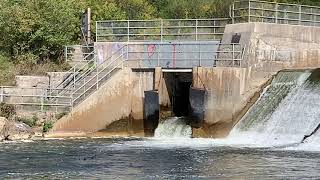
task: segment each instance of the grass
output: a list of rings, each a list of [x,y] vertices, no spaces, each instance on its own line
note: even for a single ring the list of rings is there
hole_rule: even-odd
[[[47,72],[54,72],[65,71],[70,69],[70,65],[67,63],[63,62],[57,63],[49,61],[41,63],[36,63],[33,56],[31,55],[26,55],[22,56],[14,61],[6,56],[2,54],[0,54],[0,86],[14,86],[15,84],[15,76],[18,75],[35,75],[43,76],[47,75]]]

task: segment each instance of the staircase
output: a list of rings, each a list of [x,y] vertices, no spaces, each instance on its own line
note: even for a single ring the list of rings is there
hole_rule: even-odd
[[[98,60],[96,50],[86,54],[83,58],[83,60],[73,66],[67,73],[67,77],[53,90],[49,93],[49,97],[54,96],[55,98],[50,99],[51,102],[60,103],[68,103],[65,101],[69,101],[71,109],[83,101],[91,94],[97,90],[103,84],[115,74],[115,73],[123,68],[123,62],[125,61],[127,53],[127,45],[124,45],[114,52],[107,58],[100,62]],[[92,59],[85,62],[91,55]],[[70,97],[70,99],[62,98],[58,97]]]

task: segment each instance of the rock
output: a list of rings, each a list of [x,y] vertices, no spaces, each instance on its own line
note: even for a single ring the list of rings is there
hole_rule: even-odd
[[[34,134],[32,128],[25,124],[21,122],[7,122],[5,126],[3,131],[3,135],[5,140],[16,140],[27,139],[31,138]]]
[[[4,135],[3,132],[4,134],[4,129],[6,125],[8,122],[8,120],[4,117],[0,117],[0,140],[3,139],[4,139]]]
[[[41,88],[48,88],[49,86],[49,77],[47,76],[16,76],[16,79],[15,77],[17,87],[22,88],[30,88],[34,87]]]

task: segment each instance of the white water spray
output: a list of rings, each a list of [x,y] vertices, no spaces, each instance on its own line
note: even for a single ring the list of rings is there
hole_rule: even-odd
[[[255,104],[242,119],[236,127],[232,131],[227,139],[228,142],[232,143],[252,145],[263,146],[274,146],[293,143],[299,143],[305,135],[309,134],[319,122],[320,113],[319,109],[320,105],[320,86],[319,84],[307,81],[307,80],[311,73],[306,71],[307,72],[281,72],[274,80],[270,86]]]
[[[192,133],[192,129],[191,126],[187,125],[184,119],[182,118],[176,117],[172,117],[160,123],[155,131],[154,137],[157,138],[176,138],[187,137],[191,137]]]

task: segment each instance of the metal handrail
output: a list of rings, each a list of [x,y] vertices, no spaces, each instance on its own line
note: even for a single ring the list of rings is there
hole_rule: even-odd
[[[177,37],[182,36],[190,36],[189,40],[193,40],[198,41],[208,39],[221,39],[215,37],[223,35],[223,30],[226,24],[230,24],[232,18],[216,18],[214,19],[166,19],[144,20],[120,20],[100,21],[96,21],[96,42],[105,41],[106,38],[112,37],[125,38],[117,41],[138,41],[140,40],[135,38],[145,37],[150,37],[155,36],[153,38],[161,41],[176,40],[182,40]],[[204,36],[211,36],[213,37],[204,38]],[[151,31],[145,32],[145,30],[153,30]],[[144,32],[136,32],[138,30]],[[142,41],[146,41],[145,39]]]
[[[63,89],[49,88],[30,88],[22,87],[4,86],[0,86],[0,103],[3,103],[15,105],[36,106],[40,106],[41,108],[42,113],[43,111],[45,106],[54,107],[61,107],[70,108],[71,103],[72,99],[69,95],[51,95],[47,93],[53,90],[61,90]],[[59,101],[52,102],[48,100],[53,99],[51,98],[63,100],[62,102],[57,102]],[[15,90],[20,89],[19,93],[10,93],[10,89]],[[20,98],[18,99],[13,99],[13,100],[10,98]],[[30,91],[31,89],[30,93],[27,93],[29,89]],[[29,99],[24,99],[24,98],[28,98]],[[5,91],[9,90],[9,92]],[[11,99],[6,99],[9,98]]]
[[[280,3],[274,2],[270,2],[254,0],[250,0],[246,1],[236,1],[233,3],[232,18],[235,19],[241,18],[239,19],[247,18],[246,22],[264,22],[282,24],[289,24],[311,26],[320,26],[320,7],[315,6],[311,6],[296,4]],[[245,7],[241,7],[241,3],[245,4]],[[271,6],[265,8],[266,5]],[[295,8],[295,11],[290,9]],[[234,19],[233,22],[234,24]]]
[[[234,1],[230,8],[230,18],[198,19],[164,19],[142,20],[118,20],[96,21],[96,42],[102,42],[115,41],[119,42],[146,41],[186,41],[190,40],[195,41],[201,41],[211,39],[220,40],[223,34],[225,26],[229,24],[249,22],[255,22],[274,21],[270,23],[287,24],[291,24],[281,21],[287,21],[299,24],[299,25],[316,26],[320,26],[320,7],[286,3],[271,2],[255,0],[246,0],[244,1]],[[288,14],[300,16],[296,18],[288,17],[279,17],[283,14]],[[263,16],[258,15],[260,11],[265,12]],[[261,5],[262,7],[254,7],[255,3]],[[265,13],[273,13],[273,17]],[[290,10],[290,8],[294,8],[297,10]],[[265,7],[266,5],[275,7]],[[247,15],[242,13],[247,11]],[[239,5],[245,5],[243,6],[236,7]],[[308,16],[306,18],[302,16]]]
[[[77,74],[78,73],[86,67],[91,63],[94,62],[94,58],[88,61],[85,62],[87,63],[83,65],[79,68],[79,64],[81,65],[80,63],[79,63],[75,65],[66,72],[66,74],[70,73],[73,74],[73,80],[75,76],[75,74]],[[95,49],[93,51],[89,53],[85,58],[84,56],[84,59],[88,58],[88,57],[96,54]],[[65,83],[66,83],[70,76],[68,76],[64,81],[59,84],[56,88],[58,88]]]
[[[97,69],[97,70],[102,66],[103,68],[100,70],[86,82],[79,87],[78,89],[74,90],[74,93],[72,94],[72,98],[73,97],[75,92],[79,91],[80,90],[85,87],[88,83],[95,79],[97,79],[97,81],[92,85],[88,88],[81,94],[72,100],[72,104],[73,103],[77,100],[83,95],[90,89],[94,86],[96,86],[97,84],[97,90],[98,88],[98,84],[101,80],[102,79],[108,75],[116,68],[118,68],[118,65],[112,69],[113,70],[107,72],[103,77],[103,78],[98,79],[99,74],[109,67],[112,63],[116,61],[120,58],[123,58],[123,60],[121,62],[125,61],[125,58],[122,57],[124,56],[124,52],[122,52],[120,55],[110,62],[105,66],[103,67],[103,63],[96,67]],[[112,59],[113,55],[118,53],[119,51],[123,51],[123,49],[128,46],[126,45],[124,45],[117,51],[112,55],[106,60],[103,62],[108,62],[108,60]]]
[[[80,62],[85,61],[87,61],[88,57],[90,57],[91,54],[92,56],[92,51],[88,52],[82,52],[82,49],[85,48],[89,50],[92,49],[94,49],[94,46],[88,45],[73,45],[69,46],[65,46],[65,58],[66,62],[68,62],[70,58],[69,59],[69,55],[74,55],[74,53],[72,52],[68,52],[73,50],[68,50],[70,49],[81,48],[82,55],[84,55],[84,59],[83,57],[81,61],[80,59]]]
[[[124,62],[131,62],[135,58],[135,54],[139,54],[148,53],[148,51],[144,51],[139,48],[135,49],[130,49],[130,45],[134,47],[138,45],[144,46],[154,44],[152,43],[127,43],[114,52],[100,64],[97,63],[97,55],[90,61],[95,62],[95,66],[87,69],[78,77],[74,85],[79,84],[79,86],[75,89],[70,88],[70,86],[66,88],[30,88],[33,89],[38,89],[43,90],[42,94],[35,95],[21,94],[23,95],[5,94],[3,92],[4,87],[0,87],[0,102],[2,102],[5,97],[31,97],[40,98],[41,102],[21,102],[14,104],[27,105],[40,105],[42,110],[44,106],[53,106],[74,107],[81,97],[86,96],[91,89],[95,87],[96,91],[106,78],[118,68],[122,68],[124,66]],[[174,52],[178,54],[184,53],[200,55],[196,61],[199,61],[199,65],[201,65],[201,60],[206,61],[206,60],[215,61],[230,61],[230,64],[235,65],[235,61],[240,64],[243,58],[243,53],[244,49],[238,44],[231,44],[211,43],[209,42],[200,44],[198,43],[181,43],[170,44],[162,43],[155,44],[161,46],[184,45],[197,45],[198,51],[193,50],[189,51],[183,51],[179,50]],[[220,45],[222,48],[211,51],[205,50],[200,51],[202,45]],[[204,53],[217,54],[224,55],[220,57],[216,56],[204,57],[201,56],[202,51]],[[188,62],[193,59],[188,55],[180,59]],[[97,72],[84,82],[80,80],[85,78],[93,72]],[[149,58],[139,58],[138,56],[139,61],[143,61],[147,62]],[[157,53],[171,53],[174,51],[157,51]],[[151,66],[146,65],[145,68],[149,68]],[[160,61],[163,58],[159,58]],[[14,88],[13,86],[8,88]],[[56,91],[56,94],[52,93]]]

